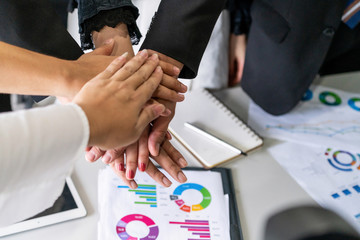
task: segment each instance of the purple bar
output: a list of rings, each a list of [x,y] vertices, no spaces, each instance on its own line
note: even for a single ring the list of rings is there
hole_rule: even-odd
[[[205,227],[191,226],[180,226],[180,228],[185,228],[200,229],[209,229],[209,227]]]
[[[194,232],[191,234],[196,235],[203,235],[210,236],[210,233],[203,233],[205,232],[197,233]]]
[[[209,221],[197,220],[185,220],[185,222],[188,222],[191,223],[189,222],[194,223],[209,223]]]
[[[211,240],[210,238],[206,238],[208,239],[203,238],[203,239],[200,240]],[[190,240],[198,240],[200,239],[187,239]]]

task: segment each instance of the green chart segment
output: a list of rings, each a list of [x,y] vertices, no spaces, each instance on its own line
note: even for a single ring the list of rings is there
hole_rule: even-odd
[[[204,187],[201,185],[194,183],[187,183],[179,186],[175,189],[172,195],[170,195],[170,199],[176,203],[180,208],[183,211],[188,212],[195,211],[199,211],[204,209],[210,205],[211,199],[211,195],[209,191]],[[203,198],[201,202],[199,204],[195,204],[191,206],[186,205],[184,200],[181,199],[181,194],[185,191],[190,189],[196,190],[198,191],[202,194]]]
[[[151,207],[157,207],[157,200],[156,185],[138,184],[138,188],[134,190],[129,188],[128,186],[120,185],[116,187],[119,189],[127,189],[129,193],[130,192],[134,193],[138,198],[138,200],[133,202],[135,203],[134,204],[144,205],[148,205]]]

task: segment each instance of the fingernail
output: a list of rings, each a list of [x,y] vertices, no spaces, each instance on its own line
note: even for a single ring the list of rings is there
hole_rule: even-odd
[[[182,173],[184,172],[179,172],[178,174],[178,178],[180,181],[181,182],[186,182],[187,180],[186,176]]]
[[[182,168],[187,166],[188,164],[186,160],[182,158],[181,159],[180,157],[179,162]]]
[[[167,187],[171,186],[172,183],[171,182],[168,178],[164,177],[162,179],[163,184]]]
[[[167,139],[170,140],[172,139],[172,136],[169,131],[167,131],[166,136]]]
[[[174,66],[173,69],[174,72],[177,77],[180,73],[180,69],[178,67]]]
[[[158,58],[158,54],[153,54],[150,58],[150,59],[155,60],[159,59]]]
[[[154,71],[157,72],[162,72],[162,70],[161,66],[157,66],[156,70]]]
[[[112,43],[114,40],[112,38],[107,40],[103,43],[107,45]]]
[[[121,163],[119,165],[119,169],[118,167],[119,171],[124,171],[125,169],[124,170],[124,165],[125,164]]]
[[[111,159],[111,155],[110,157],[108,154],[106,154],[102,157],[102,161],[106,164],[110,164],[109,163]]]
[[[131,180],[130,185],[132,189],[135,189],[139,186],[135,183],[137,182],[132,181]]]
[[[185,96],[181,94],[178,94],[179,100],[183,101],[185,98]]]
[[[91,162],[93,162],[95,159],[95,154],[94,154],[90,151],[91,152],[87,152],[86,155],[86,159]]]
[[[186,92],[188,88],[187,87],[186,85],[182,84],[181,85],[181,90],[184,92]]]
[[[132,170],[128,170],[127,173],[127,178],[129,179],[133,179],[134,177],[134,172]]]
[[[148,54],[146,49],[143,49],[145,50],[140,51],[140,56],[145,57],[148,55]]]
[[[172,114],[171,113],[171,110],[167,108],[165,110],[165,114],[168,115]]]
[[[144,172],[146,169],[146,164],[145,163],[141,163],[140,166],[140,171]]]
[[[123,53],[120,57],[126,58],[127,57],[129,53],[128,52],[124,52],[126,53]]]

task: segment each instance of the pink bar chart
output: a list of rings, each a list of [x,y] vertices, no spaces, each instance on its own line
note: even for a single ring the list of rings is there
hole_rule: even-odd
[[[186,220],[183,222],[174,222],[170,221],[169,224],[175,225],[179,225],[181,229],[187,230],[189,232],[189,236],[188,240],[211,240],[209,221],[205,220]]]

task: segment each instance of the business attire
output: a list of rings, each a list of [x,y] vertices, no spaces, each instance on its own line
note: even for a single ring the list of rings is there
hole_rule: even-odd
[[[74,104],[68,104],[66,105],[54,105],[47,107],[0,114],[0,151],[1,155],[0,164],[0,226],[8,225],[25,219],[35,215],[52,206],[55,201],[61,194],[65,183],[65,179],[70,173],[76,161],[82,156],[89,139],[89,126],[87,118],[85,114],[80,107]],[[30,209],[28,203],[32,203]]]
[[[0,41],[1,41],[37,52],[56,57],[70,60],[74,60],[83,54],[77,43],[69,34],[64,24],[65,20],[62,13],[61,18],[54,9],[54,5],[51,1],[45,0],[2,0],[0,3]],[[0,112],[9,111],[11,110],[9,94],[0,95]],[[64,7],[63,0],[56,0],[57,10],[62,11]]]
[[[196,76],[202,56],[209,40],[217,19],[225,6],[226,0],[203,0],[183,1],[179,9],[179,0],[162,0],[150,26],[143,43],[140,49],[151,49],[164,54],[177,60],[183,63],[184,67],[180,73],[180,77],[185,78],[193,78]],[[127,0],[113,1],[113,2],[101,0],[92,1],[90,8],[87,8],[85,0],[77,0],[79,9],[79,15],[80,33],[89,35],[85,32],[94,30],[85,25],[93,25],[94,14],[100,13],[99,8],[104,12],[122,8],[125,6],[134,9],[131,1]],[[82,44],[85,48],[90,43],[86,42]],[[135,19],[139,16],[135,11]],[[103,16],[102,20],[107,20]],[[136,35],[141,37],[141,33]],[[90,39],[84,38],[88,41]]]
[[[291,1],[271,0],[254,0],[252,5],[251,12],[252,21],[249,33],[243,77],[241,86],[255,102],[266,111],[275,115],[283,114],[291,110],[300,100],[317,74],[329,74],[360,70],[360,41],[359,26],[352,30],[341,21],[347,0],[336,0],[332,1],[324,0],[313,1],[309,0],[295,0]]]

